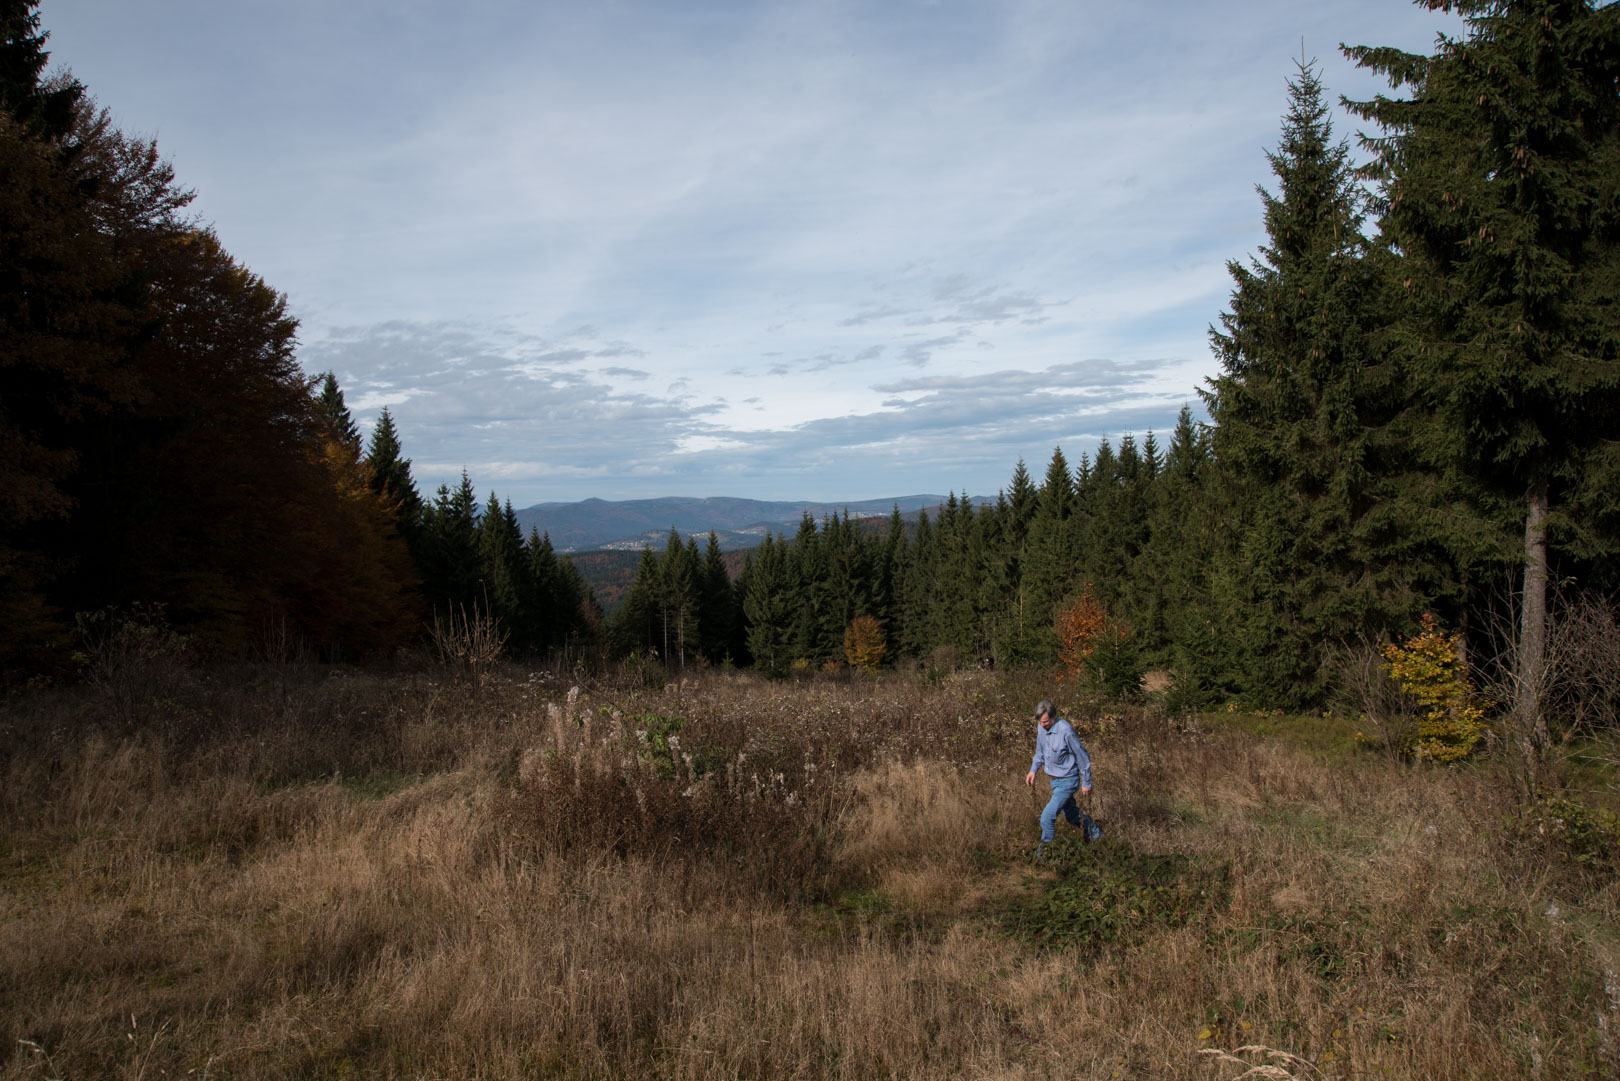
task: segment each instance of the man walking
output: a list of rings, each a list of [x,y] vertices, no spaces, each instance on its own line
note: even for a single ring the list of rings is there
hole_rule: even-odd
[[[1044,846],[1054,840],[1056,819],[1060,811],[1072,825],[1081,828],[1087,842],[1101,837],[1102,829],[1081,813],[1075,800],[1075,794],[1089,795],[1092,785],[1090,758],[1070,723],[1058,717],[1053,702],[1042,699],[1035,708],[1035,716],[1038,723],[1033,761],[1025,780],[1026,786],[1034,786],[1037,772],[1044,767],[1051,789],[1051,798],[1040,814],[1041,840],[1035,858],[1042,858]]]

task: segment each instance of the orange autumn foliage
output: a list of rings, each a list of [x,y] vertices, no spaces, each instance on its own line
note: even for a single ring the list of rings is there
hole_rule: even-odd
[[[844,653],[850,666],[870,672],[875,672],[881,664],[886,653],[886,644],[881,625],[878,620],[869,615],[857,616],[849,625],[844,636]]]
[[[1088,660],[1107,634],[1123,634],[1123,630],[1110,620],[1106,608],[1094,597],[1091,584],[1087,582],[1080,595],[1064,601],[1057,609],[1054,624],[1059,662],[1058,678],[1063,681],[1077,680],[1086,673]]]

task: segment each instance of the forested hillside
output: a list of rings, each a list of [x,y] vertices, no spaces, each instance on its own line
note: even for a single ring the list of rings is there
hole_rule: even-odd
[[[302,374],[287,302],[186,213],[190,198],[152,142],[122,135],[76,81],[48,79],[35,2],[1,3],[0,378],[0,655],[8,682],[69,670],[76,619],[110,609],[163,621],[216,652],[245,653],[289,632],[324,656],[363,659],[421,641],[435,617],[487,618],[510,654],[604,663],[631,653],[677,667],[703,658],[779,673],[851,663],[845,639],[860,616],[876,621],[884,661],[1055,666],[1128,694],[1149,668],[1165,671],[1179,700],[1320,704],[1351,653],[1416,633],[1426,612],[1468,648],[1470,661],[1510,676],[1524,740],[1549,739],[1543,707],[1560,596],[1607,604],[1620,570],[1620,25],[1613,5],[1530,0],[1460,4],[1470,29],[1426,56],[1367,46],[1349,54],[1390,81],[1393,94],[1350,105],[1371,127],[1357,155],[1329,123],[1329,92],[1309,63],[1291,80],[1260,211],[1268,238],[1255,257],[1231,261],[1232,297],[1209,334],[1219,369],[1169,433],[1128,434],[1052,454],[1038,480],[1020,461],[993,505],[952,497],[935,515],[873,531],[835,513],[765,541],[733,575],[715,545],[678,540],[646,553],[609,626],[578,571],[494,493],[480,501],[468,476],[424,499],[387,409],[364,440],[334,378]]]
[[[1199,391],[1211,417],[1205,426],[1185,410],[1166,447],[1153,436],[1104,441],[1073,464],[1057,449],[1038,484],[1020,462],[996,504],[978,510],[953,498],[936,520],[870,537],[835,515],[768,542],[746,564],[729,607],[715,598],[692,549],[650,554],[615,626],[621,650],[740,642],[742,658],[769,672],[839,663],[851,620],[870,615],[882,624],[890,657],[949,656],[1001,666],[1058,663],[1083,626],[1089,677],[1128,690],[1148,667],[1168,670],[1177,696],[1191,704],[1232,697],[1292,707],[1320,703],[1350,656],[1417,631],[1424,612],[1456,631],[1475,664],[1495,668],[1517,691],[1526,740],[1544,741],[1550,582],[1569,603],[1615,589],[1620,411],[1620,34],[1612,7],[1518,3],[1470,5],[1472,33],[1425,58],[1369,47],[1352,54],[1411,94],[1354,105],[1384,133],[1364,140],[1371,162],[1359,171],[1329,122],[1325,90],[1310,64],[1291,82],[1270,187],[1260,192],[1268,241],[1254,260],[1231,262],[1232,303],[1210,335],[1222,372]],[[705,625],[705,612],[735,613],[731,632]]]
[[[591,611],[583,586],[541,537],[520,537],[509,511],[481,516],[469,483],[426,504],[418,497],[389,416],[383,415],[366,447],[334,381],[306,378],[295,359],[297,325],[283,296],[231,257],[212,231],[186,214],[191,197],[151,141],[125,136],[77,81],[43,78],[48,57],[34,0],[5,0],[0,5],[0,429],[0,670],[7,684],[67,671],[79,640],[105,626],[96,613],[181,629],[205,652],[252,653],[289,640],[328,658],[367,659],[419,640],[432,610],[486,608],[508,623],[507,640],[514,649],[550,649],[582,629]]]

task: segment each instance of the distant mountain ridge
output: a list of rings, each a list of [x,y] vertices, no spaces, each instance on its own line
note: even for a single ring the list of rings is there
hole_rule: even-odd
[[[638,550],[646,545],[663,546],[671,527],[683,536],[716,534],[723,550],[756,547],[767,533],[793,532],[806,512],[817,520],[835,513],[860,518],[888,516],[896,506],[909,518],[923,508],[932,511],[946,502],[946,496],[923,494],[881,499],[840,502],[785,501],[776,502],[727,497],[679,497],[618,501],[593,498],[571,503],[545,502],[515,511],[524,534],[532,527],[549,535],[555,549],[566,552],[621,549]],[[973,497],[974,504],[990,501],[984,497]]]

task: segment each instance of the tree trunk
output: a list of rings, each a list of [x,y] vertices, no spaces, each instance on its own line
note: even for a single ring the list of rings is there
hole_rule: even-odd
[[[1520,745],[1532,790],[1539,782],[1542,755],[1547,744],[1547,722],[1542,710],[1542,697],[1546,647],[1546,624],[1548,577],[1548,554],[1546,532],[1548,497],[1545,483],[1536,482],[1528,490],[1525,532],[1525,558],[1518,655],[1516,716],[1518,720]]]

